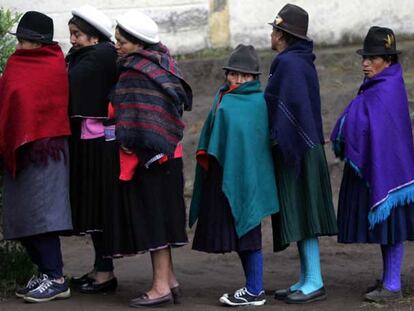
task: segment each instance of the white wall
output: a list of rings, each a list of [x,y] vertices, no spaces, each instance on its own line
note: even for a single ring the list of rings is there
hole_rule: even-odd
[[[69,48],[68,30],[67,23],[71,16],[71,10],[85,4],[89,4],[94,6],[101,10],[110,17],[114,19],[119,15],[130,9],[137,9],[153,17],[159,26],[161,40],[175,52],[184,53],[202,49],[207,47],[208,29],[209,4],[208,0],[86,0],[88,1],[76,0],[64,1],[58,0],[0,0],[0,6],[21,12],[25,12],[31,10],[36,10],[47,14],[54,19],[55,27],[55,39],[60,42],[65,49]]]
[[[398,34],[414,34],[414,19],[411,15],[414,11],[414,0],[408,0],[293,0],[289,0],[289,3],[299,5],[309,13],[310,19],[308,34],[317,43],[334,44],[351,42],[365,36],[370,26],[377,25],[391,28]],[[288,2],[279,0],[229,0],[231,47],[243,42],[253,44],[258,47],[268,47],[270,43],[270,33],[272,29],[267,23],[273,21],[279,10]]]
[[[165,43],[176,53],[185,53],[211,47],[209,36],[209,26],[210,4],[214,1],[226,4],[226,0],[72,0],[68,1],[54,0],[0,0],[0,6],[23,12],[30,10],[36,10],[49,14],[55,21],[55,37],[66,49],[69,48],[67,22],[71,16],[71,9],[87,3],[97,7],[113,18],[129,9],[139,9],[153,17],[159,25],[161,40]],[[373,25],[389,26],[398,34],[414,35],[414,18],[410,17],[414,10],[414,0],[289,0],[289,2],[301,6],[309,12],[310,16],[309,36],[317,43],[334,44],[351,42],[358,38],[365,36],[369,27]],[[265,48],[269,47],[271,27],[267,23],[273,20],[286,1],[276,0],[227,0],[227,6],[229,18],[228,29],[221,30],[230,32],[228,45],[233,47],[242,42],[254,44],[257,48]]]

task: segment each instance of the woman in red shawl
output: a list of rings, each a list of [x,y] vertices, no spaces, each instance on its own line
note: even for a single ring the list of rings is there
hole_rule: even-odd
[[[70,298],[70,290],[62,272],[63,267],[59,236],[59,232],[72,230],[68,188],[67,137],[70,133],[67,111],[68,101],[68,82],[64,58],[61,48],[53,40],[53,20],[40,12],[30,11],[23,16],[15,34],[18,40],[15,53],[10,56],[0,83],[0,153],[5,168],[3,176],[3,233],[5,239],[21,241],[31,259],[38,267],[38,274],[32,277],[25,287],[16,290],[16,295],[29,302],[43,302],[58,298]]]

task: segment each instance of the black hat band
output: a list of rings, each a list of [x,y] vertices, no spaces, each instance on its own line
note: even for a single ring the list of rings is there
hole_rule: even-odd
[[[43,35],[39,33],[32,30],[21,27],[19,27],[16,33],[16,36],[19,37],[28,37],[34,40],[44,40],[51,39],[51,36],[49,35]]]

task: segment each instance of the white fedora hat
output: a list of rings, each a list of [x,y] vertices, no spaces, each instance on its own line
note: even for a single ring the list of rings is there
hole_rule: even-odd
[[[112,35],[112,29],[113,23],[110,18],[108,18],[105,14],[98,10],[94,7],[89,5],[85,5],[78,8],[72,10],[72,15],[79,17],[89,23],[104,35],[110,39]]]
[[[116,19],[117,25],[129,34],[145,42],[152,44],[158,43],[160,41],[158,31],[158,27],[154,20],[140,11],[131,10],[120,16]]]

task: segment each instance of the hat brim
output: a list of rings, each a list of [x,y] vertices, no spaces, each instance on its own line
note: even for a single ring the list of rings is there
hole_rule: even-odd
[[[362,56],[374,56],[391,55],[396,55],[401,54],[401,51],[397,50],[394,52],[387,52],[383,53],[375,52],[368,52],[362,49],[359,49],[355,52],[358,54]]]
[[[126,21],[121,17],[116,20],[117,24],[117,26],[132,36],[149,44],[156,44],[160,42],[160,39],[158,33],[157,36],[155,38],[151,38],[142,34],[139,33],[133,29],[132,28],[127,21]]]
[[[57,44],[58,42],[59,41],[47,40],[38,39],[25,35],[16,33],[8,32],[11,35],[13,35],[19,38],[35,42],[37,42],[45,44]]]
[[[75,9],[73,10],[72,11],[72,15],[80,18],[84,20],[97,30],[103,35],[109,39],[112,37],[112,32],[108,30],[102,25],[101,25],[94,20],[94,19],[80,11],[76,9]]]
[[[244,70],[246,69],[239,68],[228,66],[223,66],[222,69],[224,70],[228,70],[244,73],[256,75],[259,75],[263,73],[259,71]]]
[[[270,23],[267,24],[271,25],[274,28],[276,28],[288,33],[298,38],[303,39],[309,41],[313,41],[309,37],[297,34],[285,28],[275,24],[274,22]]]

